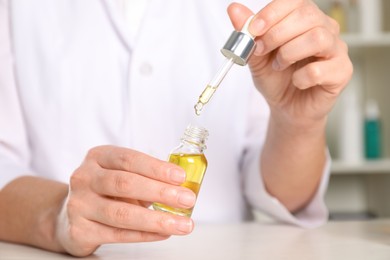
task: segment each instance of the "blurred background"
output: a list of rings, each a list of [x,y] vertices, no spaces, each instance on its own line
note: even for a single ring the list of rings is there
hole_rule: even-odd
[[[354,76],[330,115],[327,131],[327,135],[330,153],[333,161],[331,178],[326,198],[326,202],[330,210],[330,219],[341,220],[368,219],[390,217],[390,0],[315,0],[321,9],[339,22],[343,38],[348,43],[350,56],[354,65]]]

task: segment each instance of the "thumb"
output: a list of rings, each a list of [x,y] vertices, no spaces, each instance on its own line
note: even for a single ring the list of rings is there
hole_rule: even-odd
[[[243,5],[238,3],[233,3],[228,6],[227,11],[231,21],[235,29],[235,30],[240,31],[244,25],[247,20],[253,13],[250,9]]]

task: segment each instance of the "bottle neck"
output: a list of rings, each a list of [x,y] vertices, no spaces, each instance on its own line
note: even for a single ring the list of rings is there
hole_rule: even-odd
[[[194,149],[198,149],[201,153],[202,152],[207,148],[206,145],[206,141],[208,136],[208,132],[205,128],[197,126],[191,125],[189,125],[186,129],[183,136],[181,140],[184,145],[189,145],[193,147]]]

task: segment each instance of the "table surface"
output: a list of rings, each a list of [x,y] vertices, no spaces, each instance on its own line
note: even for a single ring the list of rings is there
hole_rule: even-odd
[[[292,226],[268,223],[254,223],[206,225],[198,225],[190,236],[176,236],[164,241],[148,243],[122,244],[113,244],[101,246],[93,255],[82,259],[157,259],[161,260],[168,259],[173,260],[178,259],[182,260],[197,259],[235,259],[239,260],[254,259],[300,259],[308,259],[312,260],[325,259],[365,259],[390,259],[390,219],[388,220],[379,220],[346,222],[330,222],[322,227],[315,229],[304,229]],[[0,259],[76,259],[69,256],[50,252],[26,246],[0,242]]]

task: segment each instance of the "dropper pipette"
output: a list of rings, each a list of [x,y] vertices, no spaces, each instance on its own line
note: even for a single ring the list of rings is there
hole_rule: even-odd
[[[203,108],[209,101],[224,78],[229,71],[233,64],[237,64],[242,66],[246,65],[249,58],[253,52],[255,48],[256,44],[253,35],[249,34],[248,28],[249,24],[253,17],[252,15],[246,22],[240,32],[234,30],[231,35],[221,50],[222,54],[227,58],[223,65],[206,87],[202,93],[199,97],[198,101],[194,107],[195,109],[195,113],[199,116]]]
[[[234,63],[233,58],[226,59],[226,61],[225,62],[218,72],[206,87],[200,96],[198,101],[196,105],[195,106],[195,114],[200,115],[204,105],[209,102],[209,101],[224,78]]]

